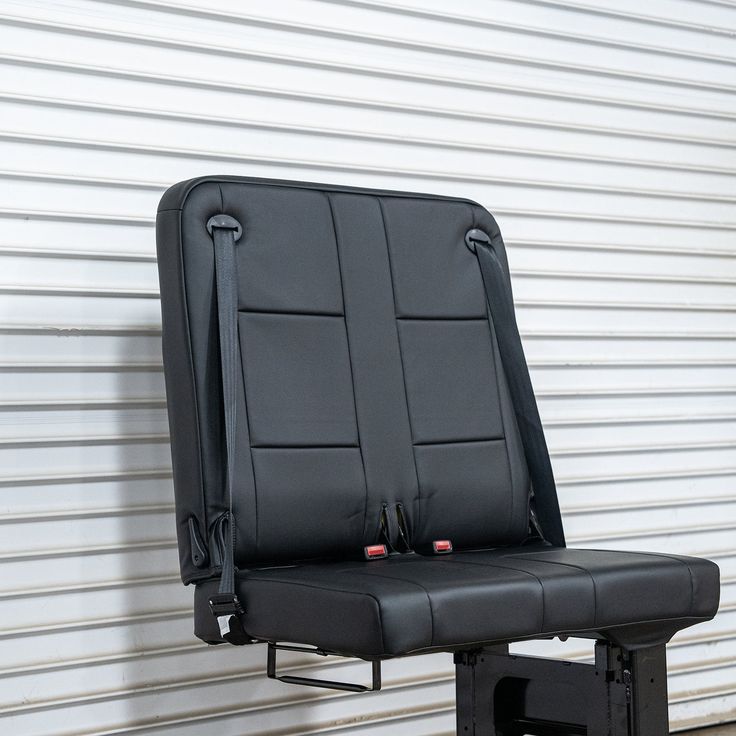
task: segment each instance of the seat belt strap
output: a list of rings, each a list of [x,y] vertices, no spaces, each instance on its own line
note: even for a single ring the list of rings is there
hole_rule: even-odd
[[[209,598],[210,609],[217,618],[222,638],[233,643],[241,643],[245,635],[240,617],[244,611],[235,591],[235,555],[236,533],[233,505],[233,494],[236,427],[236,378],[240,362],[240,355],[237,343],[237,316],[238,302],[236,270],[235,245],[242,235],[242,226],[235,218],[224,214],[212,216],[207,223],[207,229],[213,239],[217,304],[217,315],[219,332],[226,453],[227,457],[226,480],[228,504],[227,525],[229,538],[224,550],[220,582],[218,592]]]
[[[477,256],[491,316],[528,468],[539,523],[544,539],[555,546],[566,546],[562,525],[553,472],[535,397],[515,317],[511,284],[495,251],[490,236],[480,229],[471,229],[466,236],[466,244]]]

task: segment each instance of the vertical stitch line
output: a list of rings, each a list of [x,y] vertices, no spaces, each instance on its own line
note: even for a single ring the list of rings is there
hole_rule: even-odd
[[[542,579],[534,573],[521,567],[515,567],[510,564],[498,564],[505,562],[509,558],[505,555],[499,559],[495,559],[493,563],[487,562],[479,562],[467,559],[446,559],[442,561],[448,564],[464,565],[473,565],[487,567],[504,570],[512,570],[535,578],[540,587],[541,595],[541,624],[539,628],[540,634],[546,631],[544,624],[546,615],[546,591]]]
[[[369,498],[368,483],[365,467],[358,414],[358,409],[355,386],[356,382],[353,367],[350,334],[347,323],[347,313],[348,305],[345,295],[342,263],[340,252],[339,239],[332,198],[329,193],[323,192],[329,207],[335,241],[336,254],[337,258],[343,307],[342,312],[346,338],[355,416],[358,445],[363,473],[364,481],[364,519],[361,543],[365,541],[367,531]]]
[[[542,563],[567,567],[579,570],[588,576],[592,584],[593,600],[593,628],[597,627],[599,619],[598,610],[598,594],[596,580],[591,570],[585,567],[581,563],[580,565],[569,562],[564,562],[557,560],[547,560],[534,555],[541,555],[542,557],[547,553],[543,552],[536,553],[522,553],[508,556],[513,559],[516,558],[527,557],[534,561]],[[598,551],[586,549],[585,552]],[[636,555],[641,553],[632,553]]]
[[[633,554],[650,556],[663,558],[675,561],[685,566],[688,570],[690,581],[690,614],[692,615],[695,603],[694,586],[694,579],[692,569],[688,562],[680,556],[659,552],[636,552],[631,554]]]
[[[401,367],[407,416],[412,442],[411,451],[414,462],[415,475],[417,484],[417,512],[416,531],[421,530],[422,508],[422,498],[421,485],[419,480],[414,445],[415,432],[412,423],[407,390],[406,377],[399,327],[397,321],[396,295],[394,271],[384,208],[381,196],[375,196],[381,216],[389,266],[389,270],[394,308],[394,325]]]
[[[248,431],[251,474],[253,481],[255,524],[255,542],[256,554],[258,553],[259,545],[259,525],[258,502],[258,488],[256,479],[255,468],[253,457],[253,446],[251,442],[251,430],[249,413],[247,407],[247,395],[245,375],[245,363],[242,346],[243,339],[241,342],[240,335],[240,315],[238,315],[237,321],[238,349],[240,353],[241,363],[241,376],[243,391],[243,400],[246,425]]]

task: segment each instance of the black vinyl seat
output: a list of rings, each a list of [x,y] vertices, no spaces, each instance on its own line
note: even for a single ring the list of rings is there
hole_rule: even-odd
[[[551,465],[516,325],[503,240],[494,218],[480,205],[465,199],[297,182],[211,176],[180,183],[164,194],[156,222],[162,303],[164,364],[170,422],[180,561],[183,582],[195,585],[195,634],[209,643],[270,642],[292,642],[339,654],[378,659],[437,650],[456,652],[552,635],[578,635],[601,640],[610,719],[624,696],[611,690],[625,675],[609,675],[618,666],[649,673],[640,687],[659,687],[664,659],[635,653],[663,645],[677,630],[714,617],[719,603],[719,570],[711,561],[673,555],[566,548]],[[645,736],[666,733],[666,708],[640,712],[658,723]],[[521,706],[510,715],[517,735],[533,719]],[[534,733],[560,733],[570,713],[558,712],[549,730],[537,725]],[[526,672],[527,665],[511,661],[495,666],[498,683],[506,672]],[[573,732],[614,734],[613,726],[602,722]],[[467,714],[481,701],[457,692]],[[388,555],[365,560],[366,549],[381,545]],[[457,666],[476,667],[471,656]]]
[[[382,560],[310,564],[252,570],[238,580],[238,596],[247,603],[244,622],[247,632],[259,640],[306,642],[327,650],[367,657],[387,657],[433,649],[451,649],[475,643],[515,640],[562,633],[590,636],[606,631],[630,643],[630,630],[671,632],[712,615],[717,606],[718,574],[713,562],[680,556],[593,550],[563,549],[534,545],[490,551],[469,551],[438,557],[399,555]],[[216,641],[220,635],[205,602],[213,589],[201,585],[198,591],[198,609],[206,614],[198,617],[198,636]]]

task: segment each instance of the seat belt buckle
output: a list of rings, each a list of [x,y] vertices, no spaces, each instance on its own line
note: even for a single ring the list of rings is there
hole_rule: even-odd
[[[364,555],[367,560],[382,559],[388,557],[388,550],[386,544],[376,544],[372,545],[364,546]]]
[[[225,640],[230,633],[240,633],[243,627],[238,618],[245,612],[237,596],[227,593],[218,593],[213,595],[209,599],[209,606],[212,613],[217,619],[218,624],[221,635]]]
[[[453,546],[451,540],[436,540],[432,542],[433,553],[438,554],[448,554],[453,552]]]

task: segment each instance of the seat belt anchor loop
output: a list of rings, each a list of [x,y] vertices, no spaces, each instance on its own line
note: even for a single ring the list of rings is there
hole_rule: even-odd
[[[465,243],[466,245],[472,253],[476,253],[476,245],[479,244],[491,246],[491,237],[484,231],[477,228],[473,228],[466,233],[465,238]]]
[[[209,234],[214,238],[213,230],[216,229],[234,230],[234,241],[236,242],[241,238],[243,230],[241,223],[232,216],[224,214],[219,214],[211,217],[207,222],[206,227]]]

